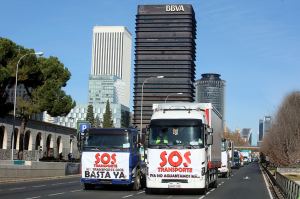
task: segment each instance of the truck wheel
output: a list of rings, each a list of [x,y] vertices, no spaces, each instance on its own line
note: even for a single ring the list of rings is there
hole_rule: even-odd
[[[83,186],[84,190],[91,190],[95,188],[95,185],[87,183],[84,183]]]
[[[205,184],[205,188],[199,190],[200,194],[202,195],[206,195],[207,192],[209,187],[208,176],[209,175],[206,175]]]
[[[135,178],[134,182],[132,186],[132,190],[137,191],[141,188],[141,178],[140,171],[138,168],[135,173]]]
[[[218,183],[216,179],[211,185],[212,188],[217,188],[218,187]]]
[[[225,178],[229,178],[230,174],[229,170],[225,175]]]

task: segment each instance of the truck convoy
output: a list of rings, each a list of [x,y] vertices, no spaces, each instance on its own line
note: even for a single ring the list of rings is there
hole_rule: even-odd
[[[134,190],[138,190],[141,186],[141,171],[140,173],[141,164],[138,143],[138,132],[136,129],[114,128],[89,128],[79,137],[81,145],[80,147],[82,151],[81,164],[81,173],[82,171],[81,182],[85,189],[93,189],[95,185],[104,184],[129,185]]]
[[[223,131],[223,123],[221,115],[215,109],[211,103],[180,103],[175,103],[153,104],[153,114],[147,131],[145,164],[146,162],[146,193],[149,193],[158,188],[169,189],[173,188],[180,189],[196,189],[205,192],[209,186],[216,187],[217,183],[218,169],[221,165],[221,134]]]

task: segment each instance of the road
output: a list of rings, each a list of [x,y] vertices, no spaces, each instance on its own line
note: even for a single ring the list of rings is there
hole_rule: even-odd
[[[123,187],[99,187],[96,189],[87,191],[83,190],[79,182],[79,177],[38,181],[4,184],[0,184],[0,199],[48,199],[61,198],[59,199],[68,198],[77,199],[82,198],[86,199],[91,198],[102,198],[113,199],[115,198],[122,199],[126,198],[131,199],[146,199],[165,198],[169,199],[171,198],[194,199],[215,199],[219,198],[226,199],[254,199],[252,198],[261,199],[266,199],[270,198],[261,172],[257,163],[253,163],[249,165],[233,171],[233,176],[227,179],[221,178],[218,180],[219,184],[218,188],[214,189],[210,189],[206,195],[199,195],[180,191],[175,194],[170,192],[162,192],[152,195],[145,194],[144,190],[136,191],[131,191]]]

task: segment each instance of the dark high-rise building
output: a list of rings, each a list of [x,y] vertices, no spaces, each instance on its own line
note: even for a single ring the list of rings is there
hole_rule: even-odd
[[[192,102],[194,97],[195,63],[195,50],[196,24],[194,11],[191,5],[179,5],[142,5],[138,6],[138,12],[136,16],[136,31],[135,54],[135,68],[134,91],[134,112],[133,125],[140,126],[141,120],[141,109],[142,111],[142,123],[144,128],[150,122],[152,111],[152,105],[155,103],[163,103],[167,97],[168,102],[179,101]],[[164,76],[164,78],[156,78],[159,76]]]
[[[263,128],[264,124],[263,126],[264,121],[261,119],[259,121],[259,140],[257,141],[262,141],[263,137]]]
[[[196,89],[196,100],[194,101],[201,103],[212,103],[213,105],[219,112],[223,117],[223,120],[225,117],[224,112],[225,106],[224,108],[225,94],[225,81],[220,78],[220,74],[208,73],[204,74],[202,74],[202,78],[201,79],[196,81],[195,85]]]

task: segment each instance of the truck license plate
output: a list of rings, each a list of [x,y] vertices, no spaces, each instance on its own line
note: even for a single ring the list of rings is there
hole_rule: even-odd
[[[180,184],[175,184],[171,183],[173,184],[168,184],[168,188],[181,188]]]

